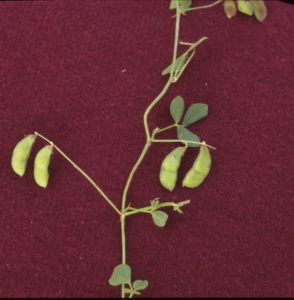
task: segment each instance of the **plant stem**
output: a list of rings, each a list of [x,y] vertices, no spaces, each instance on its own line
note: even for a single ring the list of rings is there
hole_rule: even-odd
[[[222,0],[218,0],[208,5],[193,7],[186,10],[187,11],[197,10],[202,9],[209,8],[214,6],[222,2]]]
[[[42,135],[37,132],[33,133],[37,136],[38,136],[46,141],[54,147],[68,162],[84,176],[94,187],[100,194],[110,205],[119,215],[122,215],[118,208],[116,206],[106,195],[98,185],[94,182],[92,178],[88,175],[75,163],[58,147],[51,141]]]
[[[176,123],[171,125],[170,125],[160,129],[157,129],[156,134],[170,129],[178,126],[178,124]]]
[[[186,140],[179,140],[175,139],[167,140],[153,139],[150,141],[157,143],[175,143],[180,142],[186,145],[187,144],[189,143],[192,144],[204,145],[212,149],[216,150],[216,148],[203,142],[198,142]]]
[[[125,215],[123,215],[121,217],[121,231],[122,249],[122,264],[126,264],[126,243],[125,226]],[[125,298],[124,283],[121,287],[121,298]],[[123,214],[124,214],[124,210],[122,210]]]
[[[122,264],[126,264],[126,247],[125,226],[125,211],[127,195],[128,191],[134,175],[136,171],[140,165],[148,150],[151,145],[151,138],[153,138],[156,132],[155,130],[151,137],[148,122],[148,116],[152,109],[161,99],[165,95],[169,88],[172,83],[172,78],[173,66],[170,75],[169,79],[162,90],[159,94],[151,103],[147,108],[144,113],[143,119],[144,127],[146,135],[146,142],[144,147],[140,155],[132,169],[129,175],[123,192],[121,210],[122,215],[121,220],[121,225],[122,247]],[[172,64],[174,65],[177,55],[178,42],[179,38],[180,18],[179,6],[177,2],[176,26],[175,31],[173,58]],[[124,288],[122,284],[121,295],[123,299],[125,297]]]
[[[184,71],[189,63],[191,61],[195,54],[195,50],[194,50],[187,60],[183,67],[182,67],[180,71],[176,72],[174,78],[173,77],[173,82],[179,81],[177,80],[179,79],[181,75]]]
[[[175,34],[174,42],[173,53],[173,57],[171,70],[170,74],[170,78],[173,79],[174,75],[175,62],[177,57],[177,53],[179,41],[179,37],[180,23],[180,19],[181,13],[179,7],[179,3],[180,2],[176,1],[176,17]]]

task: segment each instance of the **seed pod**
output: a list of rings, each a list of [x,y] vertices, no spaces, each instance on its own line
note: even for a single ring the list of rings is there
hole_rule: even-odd
[[[235,16],[237,12],[237,9],[234,1],[232,0],[225,0],[224,3],[224,9],[225,13],[228,18],[231,18]]]
[[[211,164],[211,158],[209,150],[207,146],[201,144],[199,153],[196,158],[191,169],[188,171],[184,178],[182,185],[183,187],[194,188],[200,185],[204,180],[208,174],[210,170]]]
[[[165,157],[161,165],[160,173],[159,175],[160,181],[163,187],[164,187],[170,191],[172,191],[175,187],[177,179],[177,172],[180,166],[181,161],[182,157],[183,156],[186,149],[186,147],[177,147]]]
[[[251,16],[253,15],[254,11],[254,9],[250,2],[249,2],[246,0],[237,0],[237,3],[238,11],[248,15]]]
[[[24,138],[18,142],[13,151],[11,162],[11,164],[13,171],[17,174],[22,177],[24,174],[26,170],[27,164],[28,159],[31,152],[32,147],[35,141],[36,137],[35,135],[29,135]]]
[[[262,0],[249,0],[252,5],[254,9],[254,14],[256,18],[258,21],[263,22],[267,15],[267,8],[265,2]]]
[[[48,169],[52,152],[53,147],[51,145],[47,145],[41,149],[37,154],[35,158],[34,169],[34,174],[35,182],[40,186],[44,188],[46,188],[48,184],[49,176],[49,174]]]

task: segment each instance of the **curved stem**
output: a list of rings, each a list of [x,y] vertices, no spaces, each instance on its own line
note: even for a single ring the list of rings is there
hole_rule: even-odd
[[[152,109],[160,100],[165,94],[173,82],[174,71],[176,58],[177,58],[177,53],[179,41],[180,20],[180,15],[181,17],[178,1],[177,4],[176,21],[175,30],[175,34],[173,52],[173,57],[171,70],[169,79],[168,81],[161,92],[151,103],[147,108],[144,114],[143,121],[144,119],[144,126],[147,140],[151,139],[150,138],[150,132],[148,124],[148,116]]]
[[[152,109],[161,99],[166,93],[167,92],[169,88],[172,83],[172,82],[170,78],[164,87],[161,92],[151,103],[147,108],[144,114],[144,115],[143,119],[146,136],[146,139],[149,140],[150,138],[150,132],[148,124],[148,116]]]
[[[100,194],[110,205],[120,216],[121,214],[121,213],[117,207],[115,205],[106,195],[98,185],[94,182],[92,178],[88,175],[75,163],[58,147],[51,141],[42,135],[37,132],[33,133],[37,136],[38,136],[46,141],[54,147],[68,162],[84,176],[94,187]]]

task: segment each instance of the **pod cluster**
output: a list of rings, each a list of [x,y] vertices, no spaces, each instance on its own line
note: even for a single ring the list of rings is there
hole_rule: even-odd
[[[27,168],[27,163],[34,143],[37,135],[28,135],[18,142],[16,146],[14,147],[11,160],[11,165],[14,172],[18,175],[22,177],[24,175]],[[48,170],[52,153],[53,147],[52,145],[47,145],[40,149],[35,157],[34,166],[34,178],[36,183],[41,187],[46,188],[48,184],[49,178],[49,174]]]
[[[227,17],[230,18],[234,17],[237,13],[239,10],[239,12],[247,15],[252,16],[254,15],[257,20],[261,22],[263,22],[267,15],[267,8],[264,0],[236,0],[236,2],[233,0],[225,0],[223,4],[224,6],[224,11]]]
[[[211,157],[209,149],[205,144],[200,146],[200,149],[192,166],[190,170],[186,174],[183,180],[182,185],[184,187],[193,188],[197,187],[204,181],[208,174],[210,170],[211,166]],[[185,153],[186,147],[178,147],[170,152],[163,160],[161,166],[159,177],[162,186],[170,191],[174,190],[177,181],[178,173],[184,153]]]

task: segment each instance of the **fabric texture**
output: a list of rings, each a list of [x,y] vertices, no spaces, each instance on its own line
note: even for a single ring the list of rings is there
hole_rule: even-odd
[[[76,1],[5,1],[0,3],[1,74],[0,127],[1,146],[0,151],[0,297],[118,297],[121,289],[108,286],[113,267],[121,262],[120,224],[118,215],[65,159],[55,151],[50,166],[50,180],[47,189],[38,188],[33,179],[33,159],[38,150],[47,143],[39,139],[35,143],[25,176],[21,179],[11,171],[10,162],[13,147],[25,135],[38,131],[56,144],[95,180],[119,208],[122,192],[129,173],[145,143],[143,114],[148,105],[160,92],[167,80],[160,72],[171,62],[174,33],[174,11],[168,10],[169,2],[164,0],[124,0]],[[128,194],[128,202],[134,207],[148,206],[150,200],[159,197],[161,201],[180,201],[191,199],[191,204],[183,208],[183,216],[168,208],[169,220],[165,228],[155,227],[149,214],[140,214],[127,218],[127,262],[133,269],[133,279],[147,279],[151,285],[142,294],[146,297],[294,297],[293,250],[294,241],[293,194],[293,79],[294,5],[279,1],[267,1],[268,17],[262,25],[252,17],[239,14],[230,20],[226,18],[222,6],[191,12],[182,17],[180,40],[193,43],[203,36],[210,38],[197,48],[196,55],[181,78],[150,113],[150,128],[170,126],[169,103],[175,96],[182,95],[187,106],[199,102],[209,104],[209,116],[189,128],[201,138],[214,147],[212,169],[205,182],[197,189],[181,188],[181,181],[194,160],[198,150],[189,148],[182,162],[177,188],[171,193],[160,186],[158,177],[161,161],[176,145],[170,144],[153,144],[136,174]],[[176,138],[174,129],[161,134],[160,138]],[[207,1],[192,1],[196,5],[212,3]],[[181,53],[187,46],[180,46]]]

